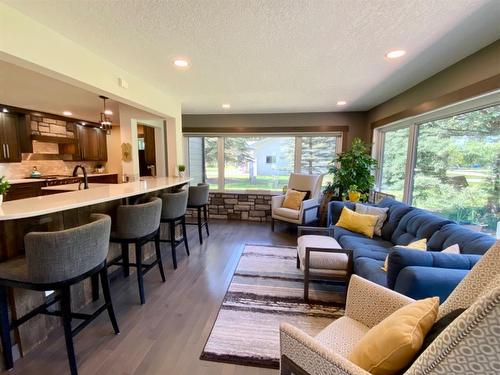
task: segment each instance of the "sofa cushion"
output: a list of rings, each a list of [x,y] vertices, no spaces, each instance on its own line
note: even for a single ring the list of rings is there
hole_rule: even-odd
[[[429,237],[428,246],[429,250],[440,251],[454,244],[458,244],[462,254],[476,254],[483,255],[495,242],[495,238],[484,233],[476,232],[455,223],[450,223],[442,227],[431,236]]]
[[[344,228],[336,226],[334,226],[334,232],[333,230],[334,236],[334,238],[338,241],[344,236],[351,236],[361,238],[367,238],[367,237],[363,235],[358,233],[352,232]]]
[[[386,254],[389,248],[393,247],[393,244],[391,242],[383,240],[379,238],[375,238],[359,237],[355,236],[345,235],[340,238],[339,242],[342,248],[354,250],[365,250],[378,251],[382,252]]]
[[[384,207],[389,208],[388,216],[384,225],[382,228],[382,235],[381,237],[385,240],[391,240],[392,235],[399,223],[399,222],[403,216],[413,209],[412,207],[405,204],[401,202],[396,201],[390,198],[385,198],[376,205],[379,207]]]
[[[424,238],[428,239],[438,230],[445,225],[451,223],[450,221],[420,209],[414,208],[403,216],[391,237],[391,242],[400,245],[406,245],[411,242]]]
[[[280,216],[286,218],[297,220],[299,219],[299,215],[300,211],[291,209],[289,208],[281,207],[277,207],[279,208],[275,208],[273,211],[275,214]]]
[[[380,269],[382,268],[384,261],[382,260],[377,260],[369,258],[363,257],[358,257],[354,263],[354,273],[366,279],[376,283],[383,286],[387,286],[387,280],[386,273]]]

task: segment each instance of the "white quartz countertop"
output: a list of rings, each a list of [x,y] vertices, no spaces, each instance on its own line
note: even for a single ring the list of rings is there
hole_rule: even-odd
[[[80,190],[79,185],[83,191],[83,183],[79,184],[75,183],[73,184],[67,184],[42,187],[41,190],[56,191],[63,191],[61,192],[68,191],[76,191]],[[89,189],[95,189],[93,188],[103,187],[110,184],[102,183],[89,183],[88,185]]]
[[[187,183],[192,179],[181,177],[157,177],[155,178],[148,178],[142,181],[138,181],[120,184],[104,184],[102,186],[89,189],[42,196],[5,202],[0,207],[0,221],[27,218],[82,207],[129,197],[177,186]]]

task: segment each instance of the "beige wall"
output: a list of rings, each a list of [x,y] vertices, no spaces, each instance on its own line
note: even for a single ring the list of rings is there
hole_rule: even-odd
[[[365,140],[369,139],[370,133],[366,124],[366,114],[361,112],[326,112],[324,113],[297,113],[275,114],[244,114],[200,115],[182,115],[183,129],[190,128],[240,128],[251,131],[251,128],[262,127],[270,128],[274,129],[278,132],[288,127],[304,127],[349,126],[347,140],[344,140],[344,145],[349,146],[352,142],[353,138],[359,137]]]
[[[417,106],[421,104],[438,98],[468,86],[500,74],[500,40],[499,40],[436,74],[404,92],[373,108],[368,113],[368,124]]]

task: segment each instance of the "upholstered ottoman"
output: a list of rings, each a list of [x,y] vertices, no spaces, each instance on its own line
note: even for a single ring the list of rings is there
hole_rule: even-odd
[[[304,300],[308,302],[308,297],[309,283],[310,279],[332,279],[346,282],[348,284],[352,271],[352,250],[342,249],[336,240],[330,236],[314,235],[303,235],[298,238],[297,247],[297,268],[300,268],[304,273]]]

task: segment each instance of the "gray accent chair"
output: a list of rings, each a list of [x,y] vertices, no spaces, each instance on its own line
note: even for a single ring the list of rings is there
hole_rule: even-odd
[[[466,309],[442,331],[426,349],[416,357],[410,367],[402,372],[406,375],[437,374],[465,375],[470,374],[496,374],[500,373],[500,303],[500,241],[497,241],[471,270],[439,308],[437,320],[458,309]],[[348,358],[354,347],[371,328],[400,308],[415,300],[353,274],[349,286],[344,317],[336,320],[314,337],[287,323],[283,323],[280,328],[281,368],[281,375],[300,374],[316,374],[369,375],[368,372],[351,362]]]
[[[73,337],[77,334],[103,311],[107,310],[115,333],[119,334],[119,330],[112,305],[106,263],[106,259],[108,254],[111,220],[109,216],[100,214],[92,214],[90,218],[90,222],[81,226],[59,231],[49,232],[33,232],[26,234],[24,239],[26,256],[0,263],[0,316],[1,338],[6,369],[13,369],[13,360],[10,330],[19,326],[40,313],[50,315],[60,316],[62,320],[71,375],[77,375],[77,366],[73,343]],[[71,311],[71,301],[70,286],[95,275],[100,276],[105,303],[92,314],[75,313]],[[8,303],[8,288],[19,288],[40,291],[57,291],[45,299],[44,303],[23,316],[9,322]],[[79,325],[72,329],[71,323],[73,318],[83,320]],[[49,310],[50,307],[60,300],[60,311]]]
[[[182,190],[174,193],[163,193],[161,197],[163,204],[161,215],[161,222],[169,225],[169,240],[162,239],[161,242],[169,242],[171,246],[172,258],[174,269],[177,269],[177,265],[176,248],[184,242],[186,252],[188,256],[190,255],[187,238],[185,214],[186,214],[188,198],[188,190]],[[175,229],[177,225],[181,225],[182,229],[182,237],[180,240],[176,240]]]
[[[200,244],[203,244],[202,228],[205,227],[207,235],[209,237],[208,218],[209,187],[209,184],[201,183],[196,186],[190,186],[188,192],[188,199],[187,208],[192,209],[196,209],[197,213],[197,223],[186,223],[192,225],[197,225],[198,229],[199,239]],[[203,208],[203,219],[202,221],[201,212]]]
[[[145,303],[144,283],[143,279],[145,274],[157,265],[163,282],[166,280],[163,268],[160,246],[160,219],[162,208],[162,200],[156,197],[147,197],[136,204],[130,205],[121,205],[117,207],[116,220],[114,230],[111,235],[111,242],[120,243],[122,251],[121,254],[109,262],[109,265],[122,265],[124,278],[129,276],[129,269],[131,266],[136,268],[140,300],[141,304]],[[156,259],[148,264],[143,264],[143,253],[142,248],[146,243],[154,241],[155,245]],[[135,246],[135,251],[136,263],[131,263],[129,259],[129,246],[132,242]]]

